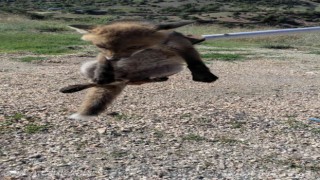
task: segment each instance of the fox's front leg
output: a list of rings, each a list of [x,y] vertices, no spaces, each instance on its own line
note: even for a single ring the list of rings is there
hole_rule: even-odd
[[[204,63],[201,59],[199,53],[192,47],[186,49],[182,52],[180,54],[185,60],[188,66],[188,69],[191,71],[193,80],[195,81],[204,82],[213,82],[217,80],[219,78],[209,71],[211,70],[204,64]]]
[[[112,65],[110,61],[108,60],[100,53],[97,58],[98,58],[98,61],[96,69],[94,70],[94,74],[93,81],[98,84],[107,84],[111,83],[115,81],[114,70]]]
[[[168,42],[166,42],[166,45],[172,48],[184,59],[187,64],[189,70],[191,71],[193,80],[195,81],[204,82],[213,82],[215,81],[219,78],[212,73],[211,74],[210,70],[201,59],[201,58],[198,52],[192,45],[203,41],[205,40],[202,38],[198,38],[194,36],[184,36],[183,34],[176,32],[172,32],[170,35]]]

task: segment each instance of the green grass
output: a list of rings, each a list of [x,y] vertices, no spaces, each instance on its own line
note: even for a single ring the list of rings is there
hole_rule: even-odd
[[[320,51],[313,51],[309,52],[309,54],[311,54],[320,55]]]
[[[309,131],[314,134],[320,134],[320,130],[319,127],[315,126],[314,125],[305,123],[298,120],[297,120],[295,116],[287,116],[288,119],[285,122],[290,129],[294,130],[305,131]]]
[[[263,45],[262,48],[275,49],[290,49],[295,48],[293,46],[285,44],[265,44],[267,45]]]
[[[75,51],[73,47],[76,45],[82,45],[86,44],[85,42],[80,40],[80,35],[74,34],[53,34],[25,33],[7,32],[5,33],[1,33],[0,36],[1,41],[0,46],[0,53],[5,53],[26,52],[30,52],[36,54],[47,54],[51,55],[54,54],[58,54],[71,53]]]
[[[246,122],[237,121],[233,121],[229,124],[231,124],[231,128],[234,129],[242,128],[246,123]]]
[[[25,126],[24,131],[29,134],[32,134],[45,131],[48,129],[48,126],[44,125],[31,124],[27,124],[29,125]]]
[[[320,47],[320,38],[319,33],[315,32],[310,33],[304,33],[283,35],[271,36],[265,36],[249,38],[230,39],[208,40],[201,43],[201,45],[212,47],[233,49],[236,48],[257,48],[262,47],[276,49],[287,49],[299,47]],[[205,34],[220,34],[232,32],[247,32],[259,30],[276,29],[272,27],[266,28],[249,29],[237,28],[230,29],[224,28],[212,25],[210,26],[193,26],[189,29],[185,29],[181,28],[184,32],[191,34],[196,34],[200,35]]]
[[[5,116],[5,120],[1,122],[0,123],[0,134],[21,131],[21,130],[26,133],[31,134],[46,131],[49,127],[49,125],[39,125],[34,122],[38,120],[40,120],[36,117],[31,117],[19,112],[15,113],[14,114]],[[23,127],[21,126],[22,124],[23,126]]]
[[[5,118],[5,120],[0,122],[0,132],[6,130],[10,130],[9,126],[13,125],[14,123],[18,122],[23,119],[27,119],[29,118],[25,115],[21,113],[15,113],[15,114],[3,117]]]
[[[16,60],[23,62],[27,62],[38,61],[45,60],[48,58],[43,57],[29,56],[25,56],[27,57],[16,58]]]
[[[120,113],[117,114],[113,116],[117,121],[119,121],[129,119],[130,119],[130,117],[124,114]]]
[[[224,48],[247,48],[256,46],[256,42],[254,42],[242,41],[238,39],[230,40],[226,39],[224,40],[210,40],[204,41],[204,42],[200,44],[202,45],[215,47]]]
[[[236,139],[232,139],[224,136],[221,136],[217,141],[223,144],[232,144],[230,145],[241,143],[245,143],[241,141]]]
[[[76,47],[81,50],[81,46],[88,44],[80,39],[81,35],[74,33],[74,31],[68,28],[64,22],[52,21],[37,21],[18,16],[12,15],[8,17],[0,18],[0,37],[1,41],[0,46],[0,53],[10,53],[25,52],[37,54],[41,54],[50,55],[72,53],[77,51]],[[28,61],[31,59],[21,59]]]
[[[6,16],[2,18],[0,16],[0,31],[3,32],[63,32],[68,31],[72,32],[74,31],[67,27],[67,23],[56,21],[51,20],[43,21],[31,20],[24,17],[12,15],[9,15],[7,18]]]
[[[41,32],[59,32],[70,31],[70,29],[65,26],[59,25],[53,25],[46,24],[42,25],[34,28],[38,31]]]
[[[205,54],[201,54],[201,57],[207,59],[212,59],[226,61],[233,61],[240,60],[244,59],[244,56],[239,54],[230,54],[214,53],[207,53]]]
[[[122,158],[128,155],[128,152],[123,150],[115,150],[110,153],[111,157],[116,158]]]
[[[5,116],[6,119],[13,120],[20,120],[27,117],[25,116],[27,115],[25,115],[21,113],[16,113],[10,116]]]
[[[196,141],[197,142],[206,140],[206,138],[195,134],[189,134],[184,136],[183,135],[182,140],[187,141]]]
[[[0,53],[16,53],[24,52],[47,55],[66,54],[82,51],[83,46],[88,46],[90,43],[85,42],[80,39],[81,35],[76,33],[67,27],[68,24],[102,24],[111,20],[111,17],[81,15],[84,19],[83,23],[79,18],[78,15],[62,14],[61,15],[56,14],[55,17],[60,18],[64,17],[70,20],[59,20],[55,19],[47,20],[30,20],[25,17],[9,14],[11,15],[4,15],[0,17],[0,37],[1,41],[0,46]],[[286,49],[294,47],[320,47],[320,36],[316,33],[302,33],[297,35],[279,36],[270,36],[253,38],[231,39],[207,40],[199,45],[210,47],[216,47],[218,51],[238,51],[240,47],[243,52],[243,48],[257,48],[262,47],[276,49]],[[235,32],[252,31],[259,29],[229,28],[225,28],[215,25],[189,25],[176,30],[188,34],[202,35],[205,34],[215,34]],[[241,55],[234,55],[204,54],[203,58],[216,58],[220,60],[237,60],[241,59]],[[272,28],[264,28],[267,29],[274,29]]]
[[[211,50],[215,52],[246,52],[248,51],[244,49],[230,48],[214,48],[214,47],[209,49],[205,47],[206,48],[201,47],[197,47],[198,51],[199,49],[201,53],[201,51]]]
[[[155,130],[153,134],[155,136],[153,137],[159,138],[163,138],[165,136],[165,132],[163,132],[165,131]]]
[[[192,114],[190,113],[184,113],[186,114],[182,114],[180,117],[180,119],[189,118],[193,117],[192,116]]]
[[[295,117],[288,117],[288,119],[286,123],[288,124],[290,128],[295,129],[308,129],[309,127],[309,125],[304,123],[297,120],[296,119]]]

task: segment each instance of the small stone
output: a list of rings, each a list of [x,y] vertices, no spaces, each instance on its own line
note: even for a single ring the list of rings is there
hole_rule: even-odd
[[[58,164],[55,166],[60,167],[70,166],[70,164]]]
[[[32,171],[38,171],[43,169],[43,167],[39,166],[35,166],[30,169]]]
[[[99,134],[103,134],[106,133],[107,128],[105,127],[101,128],[98,128],[97,130]]]
[[[311,71],[310,72],[306,72],[307,75],[315,75],[316,73]]]
[[[130,128],[121,127],[121,130],[120,128],[121,132],[126,133],[132,132],[133,130],[133,129],[129,127]]]
[[[42,155],[40,154],[35,154],[28,157],[31,158],[37,158],[35,159],[41,158]]]

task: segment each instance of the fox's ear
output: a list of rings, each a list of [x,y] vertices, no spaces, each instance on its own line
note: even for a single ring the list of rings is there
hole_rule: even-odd
[[[155,29],[158,30],[165,30],[172,29],[187,25],[196,22],[194,21],[182,21],[184,22],[172,23],[163,23],[155,25]]]
[[[81,34],[86,34],[91,33],[89,32],[97,26],[91,25],[69,25],[68,27],[75,30]]]

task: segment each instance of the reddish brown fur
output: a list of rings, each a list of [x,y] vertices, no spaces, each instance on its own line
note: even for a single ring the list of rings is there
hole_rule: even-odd
[[[83,40],[90,41],[94,44],[101,49],[101,53],[110,58],[117,58],[128,57],[134,52],[141,49],[160,43],[166,39],[168,35],[168,31],[157,31],[154,25],[139,22],[116,22],[114,23],[97,27],[89,31],[89,34],[85,34],[82,38]]]
[[[86,34],[81,38],[91,42],[101,49],[101,52],[98,57],[99,64],[96,68],[94,74],[102,74],[103,79],[107,76],[101,72],[106,69],[102,66],[108,63],[106,57],[109,59],[114,59],[128,57],[140,50],[157,47],[163,50],[161,55],[177,57],[179,59],[183,58],[183,59],[187,64],[193,75],[193,81],[212,82],[217,79],[204,64],[200,57],[199,53],[193,48],[193,40],[179,33],[168,30],[157,30],[156,26],[151,24],[138,22],[118,22],[107,25],[99,26],[92,29]],[[78,113],[80,115],[88,116],[97,115],[103,111],[121,92],[126,85],[127,84],[118,84],[114,86],[110,85],[94,87],[90,89]],[[147,63],[150,57],[146,55],[145,61],[140,65],[134,68],[138,69],[143,67],[143,63]],[[153,67],[156,68],[158,62],[155,62]],[[166,54],[171,51],[173,54]],[[175,65],[171,63],[170,67]],[[157,49],[153,49],[154,52]],[[99,67],[103,67],[100,70]]]

